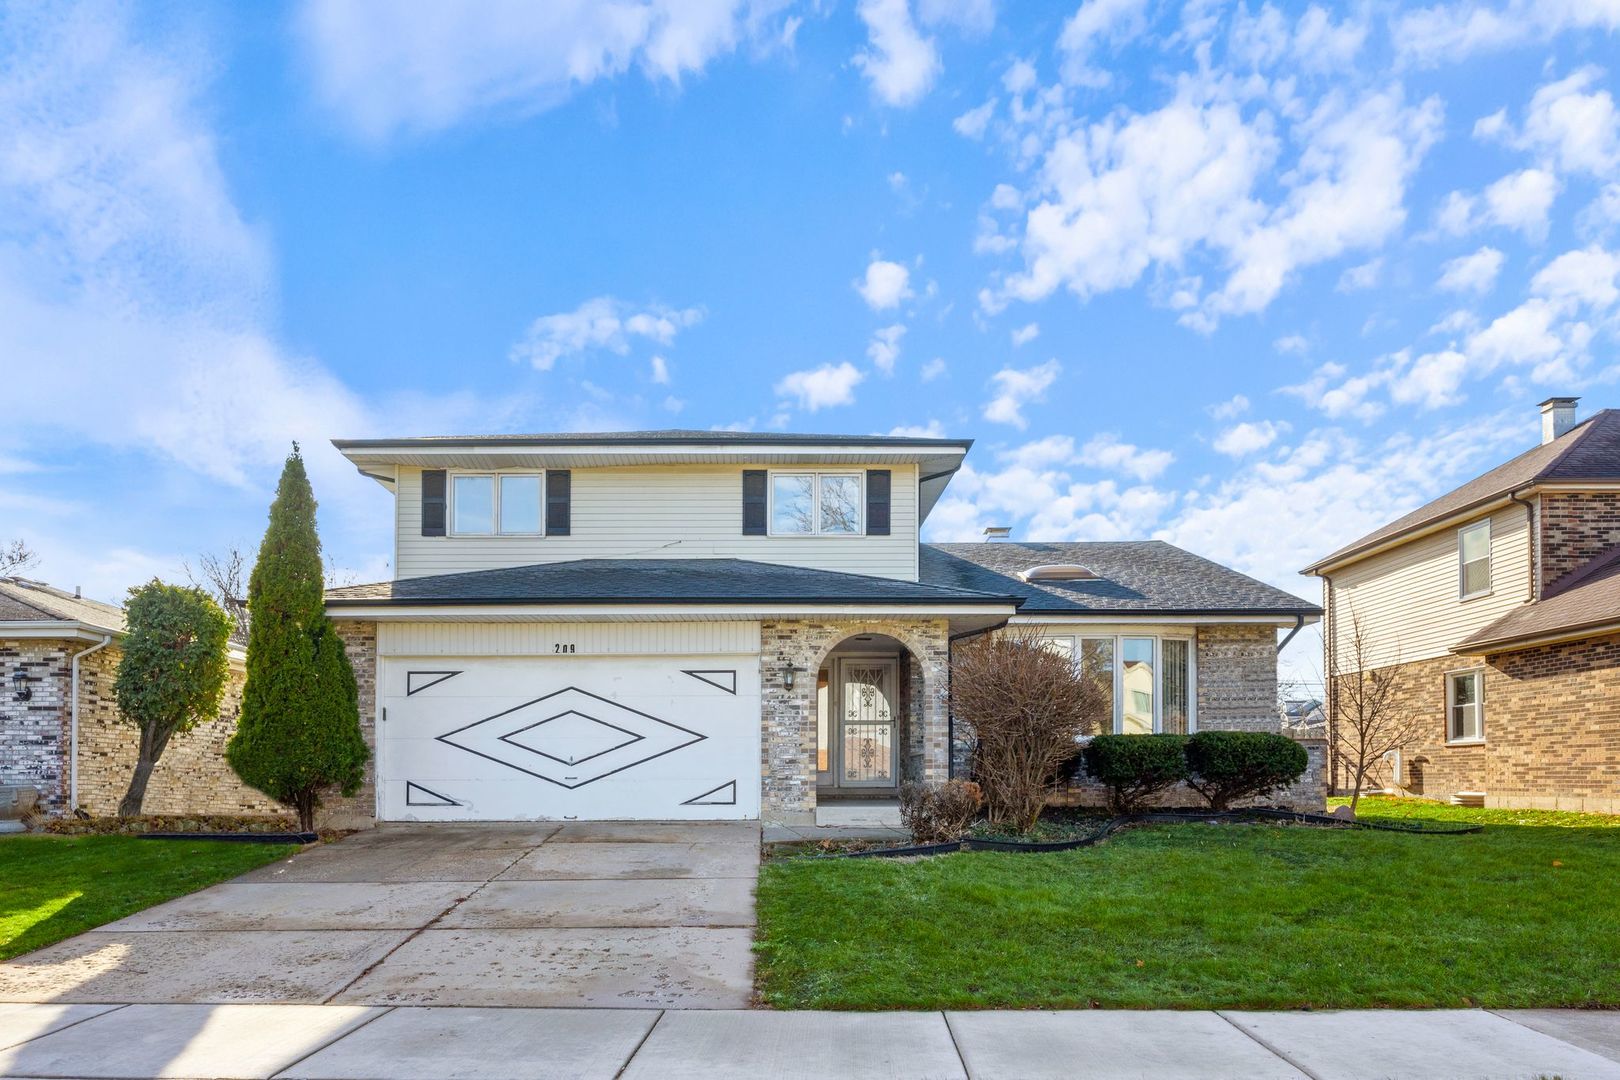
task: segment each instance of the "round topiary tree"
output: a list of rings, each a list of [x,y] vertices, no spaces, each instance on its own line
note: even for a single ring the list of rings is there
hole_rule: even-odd
[[[316,521],[316,504],[296,442],[284,468],[248,589],[249,627],[247,674],[240,721],[226,751],[228,761],[244,782],[296,810],[302,831],[314,830],[314,813],[323,791],[335,787],[348,797],[360,787],[369,753],[360,728],[356,680],[342,642],[324,612],[324,579]]]
[[[122,720],[140,730],[138,757],[127,792],[118,808],[121,818],[140,815],[150,776],[172,737],[218,715],[228,674],[227,644],[232,620],[200,589],[169,585],[155,580],[130,590],[125,608],[127,628],[113,691]]]

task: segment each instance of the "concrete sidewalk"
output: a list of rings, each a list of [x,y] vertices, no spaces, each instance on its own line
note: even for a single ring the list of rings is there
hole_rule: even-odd
[[[1051,1077],[1416,1078],[1427,1080],[1556,1076],[1568,1080],[1620,1077],[1620,1013],[1558,1011],[1172,1012],[997,1012],[859,1013],[271,1005],[125,1005],[0,1004],[0,1074],[8,1077],[143,1078],[147,1077],[450,1078],[464,1077],[695,1078],[1040,1078]]]

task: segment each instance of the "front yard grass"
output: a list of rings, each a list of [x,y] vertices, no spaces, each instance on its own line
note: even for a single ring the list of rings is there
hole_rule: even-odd
[[[0,838],[0,960],[8,959],[115,920],[158,903],[228,879],[292,853],[297,846],[213,841],[145,841],[122,835],[61,836],[16,835]]]
[[[1168,824],[1131,828],[1095,848],[1053,854],[967,853],[913,860],[788,858],[764,866],[759,885],[758,988],[764,1003],[779,1008],[882,1009],[995,1008],[1276,1008],[1620,1006],[1620,909],[1612,885],[1620,876],[1620,817],[1457,808],[1413,801],[1362,799],[1360,817],[1487,823],[1482,834],[1443,836],[1274,825]]]

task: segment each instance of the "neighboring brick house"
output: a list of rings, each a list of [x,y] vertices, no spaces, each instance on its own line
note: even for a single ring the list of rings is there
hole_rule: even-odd
[[[1381,767],[1376,782],[1410,794],[1503,806],[1620,812],[1620,410],[1604,410],[1577,424],[1574,398],[1552,398],[1542,404],[1543,441],[1536,447],[1306,568],[1324,581],[1324,642],[1330,724],[1347,678],[1361,667],[1383,669],[1394,677],[1397,706],[1425,720],[1427,736]],[[1358,624],[1362,641],[1360,666],[1353,643]],[[1334,781],[1347,782],[1343,769],[1335,769]]]
[[[43,811],[61,814],[78,808],[95,815],[114,813],[128,786],[138,749],[138,732],[119,720],[113,690],[125,627],[123,610],[33,581],[16,577],[0,579],[0,786],[35,787]],[[220,716],[172,739],[151,778],[143,808],[150,814],[265,814],[281,811],[274,802],[240,783],[223,759],[224,746],[235,728],[244,674],[239,651],[235,654]]]

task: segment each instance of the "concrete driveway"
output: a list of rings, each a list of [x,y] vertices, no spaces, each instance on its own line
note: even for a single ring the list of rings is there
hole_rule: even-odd
[[[315,849],[0,965],[0,1002],[117,1003],[236,1003],[583,1007],[707,1009],[747,1007],[751,997],[753,893],[759,862],[759,829],[752,823],[607,823],[387,826]]]

